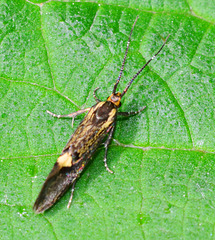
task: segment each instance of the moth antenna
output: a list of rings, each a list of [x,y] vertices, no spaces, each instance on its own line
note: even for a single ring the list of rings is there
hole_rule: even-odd
[[[156,54],[146,62],[146,64],[135,74],[126,87],[123,91],[121,95],[121,97],[125,94],[131,85],[132,83],[143,70],[154,58],[158,55],[165,45],[170,35],[170,33],[165,40],[163,44]]]
[[[124,68],[125,63],[127,56],[128,51],[131,39],[131,37],[132,33],[137,21],[139,16],[137,16],[134,23],[132,28],[130,32],[129,38],[127,43],[127,47],[125,53],[123,61],[119,75],[114,86],[113,91],[112,93],[115,94],[116,92],[117,86],[121,78]]]

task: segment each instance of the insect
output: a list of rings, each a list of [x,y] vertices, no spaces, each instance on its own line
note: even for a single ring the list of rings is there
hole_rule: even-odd
[[[47,111],[51,115],[58,118],[65,117],[70,117],[74,120],[76,116],[85,112],[88,112],[73,134],[61,153],[44,183],[40,192],[34,204],[33,208],[36,213],[41,213],[48,209],[66,192],[69,187],[72,187],[71,196],[68,203],[68,209],[71,203],[76,182],[83,170],[90,160],[93,154],[104,139],[106,135],[108,137],[104,143],[105,148],[104,165],[108,172],[112,173],[107,164],[107,155],[108,147],[112,138],[116,122],[117,115],[127,116],[137,114],[144,110],[145,106],[139,110],[134,112],[118,112],[118,109],[121,105],[121,100],[131,85],[132,83],[143,70],[160,52],[166,43],[169,36],[168,36],[159,50],[133,77],[126,86],[122,93],[116,91],[123,72],[133,30],[138,18],[137,16],[130,33],[124,57],[119,75],[113,88],[112,94],[104,101],[99,100],[96,95],[97,87],[94,91],[93,95],[96,101],[96,104],[90,108],[88,108],[66,115],[57,115]]]

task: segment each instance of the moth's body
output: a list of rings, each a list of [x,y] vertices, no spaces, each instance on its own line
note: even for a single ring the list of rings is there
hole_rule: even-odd
[[[117,107],[113,103],[109,101],[99,102],[92,107],[77,128],[66,145],[46,180],[40,193],[34,205],[34,210],[38,213],[43,212],[55,203],[64,193],[73,182],[78,178],[84,167],[85,167],[95,151],[101,143],[104,138],[110,131],[112,129],[116,119]]]
[[[145,107],[135,112],[118,112],[118,109],[121,105],[121,99],[129,88],[134,80],[157,54],[161,51],[167,41],[168,37],[158,52],[139,70],[129,82],[122,93],[116,92],[117,86],[121,78],[130,42],[132,32],[137,20],[137,17],[130,33],[128,42],[120,73],[113,88],[112,94],[108,97],[106,101],[100,101],[96,96],[94,90],[94,97],[97,103],[90,108],[85,109],[66,115],[57,115],[47,111],[54,117],[74,117],[80,114],[88,111],[88,113],[75,131],[66,145],[47,178],[35,203],[33,208],[36,213],[42,213],[53,205],[65,192],[72,185],[72,193],[68,205],[69,208],[72,199],[75,183],[81,173],[98,147],[107,134],[108,136],[104,144],[105,148],[105,153],[104,162],[107,170],[112,173],[112,172],[107,165],[107,152],[113,133],[116,121],[117,115],[128,116],[136,114],[142,111]]]

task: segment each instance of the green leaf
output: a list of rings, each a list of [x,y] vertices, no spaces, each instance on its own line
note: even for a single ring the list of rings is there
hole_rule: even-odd
[[[215,92],[215,48],[214,5],[212,1],[183,1],[95,1],[95,3],[84,2],[24,1],[2,0],[0,4],[0,106],[1,152],[0,231],[2,239],[175,239],[214,239],[215,210],[215,121],[214,114]],[[138,14],[139,18],[135,27],[119,91],[123,90],[130,79],[162,45],[165,38],[170,34],[170,38],[160,54],[150,64],[135,81],[123,99],[120,111],[138,110],[145,105],[147,109],[138,115],[118,120],[114,138],[108,153],[108,164],[115,174],[110,174],[105,170],[103,162],[104,150],[101,145],[89,166],[78,181],[71,208],[65,209],[70,196],[70,190],[48,211],[37,216],[31,209],[44,181],[73,131],[70,119],[56,119],[46,113],[46,109],[59,114],[66,114],[94,105],[93,90],[99,86],[98,94],[100,99],[104,100],[110,95],[115,81],[118,76],[131,28]],[[73,128],[77,127],[83,116],[77,116]]]

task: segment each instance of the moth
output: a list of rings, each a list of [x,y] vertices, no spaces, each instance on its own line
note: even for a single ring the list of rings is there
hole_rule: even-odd
[[[132,112],[119,112],[118,110],[121,105],[121,100],[133,82],[143,70],[160,52],[166,43],[169,36],[166,39],[161,47],[155,55],[150,59],[146,63],[133,77],[128,83],[122,93],[117,92],[117,87],[120,81],[123,71],[130,43],[133,30],[138,18],[137,17],[130,32],[124,57],[119,75],[114,85],[112,93],[107,99],[106,101],[99,100],[96,95],[97,87],[94,91],[93,95],[96,101],[94,106],[66,115],[59,115],[46,111],[51,115],[58,118],[65,117],[69,117],[73,119],[78,115],[83,113],[88,112],[75,131],[61,153],[44,183],[40,192],[34,204],[33,208],[36,213],[41,213],[53,206],[58,199],[71,187],[72,191],[67,207],[69,207],[71,203],[76,182],[83,170],[89,162],[94,153],[102,142],[107,135],[107,137],[104,143],[105,148],[104,165],[108,172],[113,173],[108,167],[107,162],[107,155],[108,147],[111,141],[116,123],[117,116],[125,116],[127,117],[139,113],[145,109],[144,105],[140,110]]]

